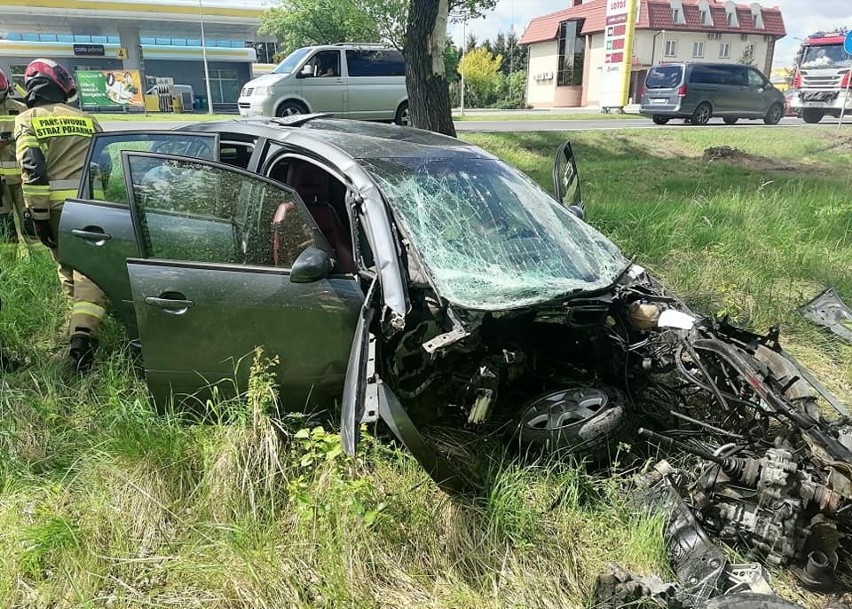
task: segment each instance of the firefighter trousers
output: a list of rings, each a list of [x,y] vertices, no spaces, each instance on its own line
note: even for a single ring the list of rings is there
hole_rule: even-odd
[[[87,335],[95,338],[105,315],[106,297],[97,285],[81,273],[59,263],[57,249],[51,249],[52,254],[57,263],[60,282],[64,293],[72,300],[72,309],[69,327],[69,336]],[[58,242],[59,224],[61,213],[61,208],[51,210],[49,226],[53,242]]]
[[[19,242],[25,242],[28,244],[41,244],[31,227],[25,225],[23,214],[25,206],[21,184],[9,184],[4,181],[3,185],[2,200],[2,204],[0,204],[0,214],[12,213],[15,225],[15,230]]]

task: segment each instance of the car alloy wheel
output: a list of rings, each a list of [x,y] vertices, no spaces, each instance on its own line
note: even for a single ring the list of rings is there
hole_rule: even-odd
[[[532,401],[522,413],[517,429],[518,442],[523,446],[541,449],[547,452],[573,452],[593,456],[601,456],[601,452],[605,453],[609,443],[621,430],[624,420],[624,398],[620,391],[611,387],[577,386],[549,393]]]
[[[769,110],[764,118],[765,124],[770,125],[774,125],[779,123],[784,113],[783,107],[779,104],[774,104]]]
[[[695,110],[691,118],[692,125],[706,125],[711,117],[712,115],[712,109],[708,103],[702,102]]]
[[[306,113],[307,109],[298,102],[289,101],[281,104],[277,110],[277,116],[282,117]]]

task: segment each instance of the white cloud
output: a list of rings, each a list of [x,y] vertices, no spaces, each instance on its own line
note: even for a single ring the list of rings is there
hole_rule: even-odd
[[[465,35],[472,33],[481,41],[485,39],[493,40],[500,31],[507,32],[513,27],[519,38],[532,19],[546,14],[567,8],[570,0],[498,0],[495,9],[486,14],[484,18],[468,21],[465,28]],[[463,45],[462,24],[450,24],[449,33],[457,45]]]
[[[790,64],[799,46],[799,41],[795,38],[802,38],[818,30],[832,29],[844,25],[852,29],[852,7],[849,0],[770,0],[762,3],[768,7],[778,6],[782,10],[788,35],[778,43],[775,62],[777,66]],[[507,32],[513,25],[519,36],[533,18],[568,7],[570,0],[498,0],[496,7],[483,18],[467,22],[466,33],[473,33],[480,41],[487,38],[493,39],[499,31]],[[451,24],[449,32],[456,44],[463,45],[462,24]]]

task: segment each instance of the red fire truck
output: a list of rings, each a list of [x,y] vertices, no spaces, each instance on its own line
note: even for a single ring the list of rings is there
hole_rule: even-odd
[[[808,123],[817,123],[826,115],[839,117],[845,103],[847,115],[852,109],[852,91],[848,91],[852,77],[852,56],[844,51],[845,34],[822,34],[810,37],[804,41],[803,48],[796,70],[792,86],[798,93],[791,101],[791,106]]]

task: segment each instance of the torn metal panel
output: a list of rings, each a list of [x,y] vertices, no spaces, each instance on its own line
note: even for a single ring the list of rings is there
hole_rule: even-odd
[[[852,343],[852,311],[842,301],[834,288],[828,288],[811,301],[799,309],[801,315],[816,324],[828,329],[848,342]]]

